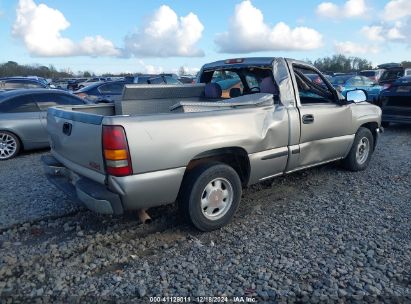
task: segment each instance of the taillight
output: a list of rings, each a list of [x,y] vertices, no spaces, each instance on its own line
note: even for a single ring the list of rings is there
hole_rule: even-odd
[[[103,126],[103,133],[102,137],[103,152],[106,168],[107,174],[115,176],[126,176],[132,174],[132,167],[128,145],[126,135],[123,126]]]

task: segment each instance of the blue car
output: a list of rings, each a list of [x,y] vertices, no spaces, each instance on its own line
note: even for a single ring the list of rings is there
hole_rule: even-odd
[[[411,124],[411,76],[405,76],[394,81],[388,88],[381,91],[380,97],[379,104],[382,110],[382,123],[384,127],[388,127],[389,123],[398,123]]]
[[[364,90],[367,94],[367,101],[372,103],[376,103],[379,97],[380,91],[381,93],[382,87],[378,83],[374,82],[367,77],[355,75],[343,75],[339,76],[334,76],[331,80],[331,84],[340,92],[346,97],[346,92],[351,90],[360,89]]]

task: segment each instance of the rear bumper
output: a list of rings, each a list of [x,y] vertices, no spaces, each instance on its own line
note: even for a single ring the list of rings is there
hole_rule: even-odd
[[[102,184],[85,177],[80,176],[65,166],[52,156],[43,156],[42,159],[44,166],[45,173],[49,181],[68,195],[72,200],[82,202],[89,209],[97,213],[110,214],[121,214],[126,210],[135,210],[144,208],[148,208],[174,202],[176,200],[185,171],[185,167],[171,169],[134,175],[123,177],[118,177],[108,176],[106,184]]]
[[[119,195],[106,189],[106,187],[96,182],[84,177],[79,176],[68,169],[52,156],[42,156],[43,166],[47,179],[54,185],[68,195],[71,200],[82,202],[87,208],[95,212],[105,214],[122,214],[124,211],[121,200]]]

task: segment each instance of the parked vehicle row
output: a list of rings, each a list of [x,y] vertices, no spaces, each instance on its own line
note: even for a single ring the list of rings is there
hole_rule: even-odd
[[[411,116],[410,107],[411,93],[409,89],[409,78],[404,77],[397,80],[391,80],[401,74],[401,70],[405,73],[411,73],[410,69],[404,69],[397,64],[386,64],[375,70],[362,71],[357,75],[340,73],[332,77],[327,75],[322,76],[327,80],[345,97],[350,90],[359,89],[366,91],[367,101],[379,105],[383,110],[383,123],[386,127],[391,122],[408,123]],[[172,84],[177,85],[181,84],[176,74],[139,74],[134,76],[120,78],[114,81],[100,81],[73,92],[76,96],[81,98],[86,103],[113,103],[121,99],[125,85],[133,83],[140,84]],[[250,93],[245,90],[243,81],[238,74],[228,70],[214,72],[211,82],[218,84],[222,91],[221,98],[233,98]],[[0,91],[37,88],[50,89],[46,80],[39,77],[29,76],[31,77],[10,77],[0,78]],[[65,86],[73,88],[84,82],[85,78],[65,79],[60,81],[61,89]],[[316,84],[326,89],[327,85],[317,74],[308,73],[304,75]],[[248,75],[243,75],[250,86],[256,92],[259,85],[255,78]],[[1,128],[2,120],[0,123],[0,131],[12,132],[12,130]],[[23,94],[28,100],[32,90]],[[385,85],[377,84],[374,79],[381,80]],[[60,84],[53,81],[52,86]],[[96,80],[102,79],[90,79],[89,83]],[[24,148],[31,146],[27,143]],[[195,81],[202,81],[198,77]],[[17,154],[11,153],[11,157]]]

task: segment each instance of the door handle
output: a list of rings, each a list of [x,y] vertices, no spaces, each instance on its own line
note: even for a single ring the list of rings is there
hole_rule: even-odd
[[[302,120],[303,123],[306,124],[310,124],[314,122],[314,115],[310,114],[306,114],[308,115],[303,115]]]
[[[72,124],[67,122],[66,121],[63,125],[62,131],[65,135],[70,136],[72,131]]]

